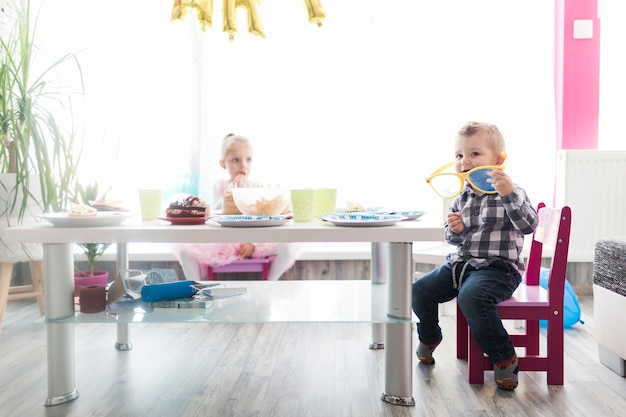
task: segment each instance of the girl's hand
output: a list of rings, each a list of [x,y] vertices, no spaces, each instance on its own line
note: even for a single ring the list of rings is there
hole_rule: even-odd
[[[239,254],[241,258],[250,258],[252,255],[255,249],[255,245],[252,243],[244,243],[241,249],[240,250]]]
[[[234,187],[245,187],[248,185],[247,174],[243,173],[240,173],[233,177],[231,181],[231,186]]]
[[[502,170],[493,170],[490,174],[492,178],[490,181],[493,186],[498,193],[502,196],[507,196],[513,193],[514,189],[513,183],[510,177]]]
[[[463,232],[464,228],[464,225],[459,212],[452,212],[454,213],[449,213],[447,214],[447,218],[448,226],[451,231],[455,233],[459,233]]]

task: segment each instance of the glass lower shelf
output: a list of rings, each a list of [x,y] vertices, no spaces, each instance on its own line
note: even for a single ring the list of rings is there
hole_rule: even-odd
[[[47,323],[166,323],[170,322],[207,323],[256,323],[279,322],[357,322],[380,323],[407,323],[413,320],[404,320],[388,316],[388,284],[373,284],[368,280],[306,280],[304,281],[222,281],[225,287],[231,288],[246,287],[246,294],[206,301],[205,308],[153,308],[149,303],[137,302],[132,305],[124,303],[124,307],[108,308],[106,312],[91,314],[77,312],[74,316],[62,319],[43,320]]]

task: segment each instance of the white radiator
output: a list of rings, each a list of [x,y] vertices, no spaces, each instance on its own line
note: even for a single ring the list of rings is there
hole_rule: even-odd
[[[569,253],[569,262],[593,262],[595,244],[600,238],[622,236],[626,236],[626,151],[568,150],[558,151],[557,160],[555,203],[556,207],[567,205],[572,208],[572,222]]]

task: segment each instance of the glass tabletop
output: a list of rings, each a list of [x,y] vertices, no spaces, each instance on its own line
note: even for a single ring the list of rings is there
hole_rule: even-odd
[[[257,323],[280,322],[348,322],[395,323],[408,321],[387,316],[388,295],[387,284],[373,284],[368,280],[310,280],[302,281],[220,281],[227,288],[246,288],[246,294],[229,297],[222,297],[200,303],[181,303],[171,302],[169,307],[159,307],[169,303],[149,304],[138,300],[132,302],[114,303],[108,307],[106,312],[91,314],[77,312],[74,316],[57,320],[47,320],[48,323],[168,323],[172,322],[207,323]]]

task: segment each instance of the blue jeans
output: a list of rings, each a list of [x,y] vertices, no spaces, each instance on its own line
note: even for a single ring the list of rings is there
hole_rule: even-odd
[[[515,352],[514,347],[496,309],[496,304],[510,297],[521,282],[521,275],[512,265],[504,261],[499,261],[489,266],[478,269],[467,267],[459,289],[455,289],[452,276],[453,266],[447,263],[424,275],[412,284],[412,302],[413,310],[419,319],[417,330],[419,340],[425,344],[434,344],[443,339],[438,317],[438,304],[449,301],[456,297],[459,306],[466,318],[474,338],[493,363],[500,363],[511,359]],[[458,264],[456,270],[457,277],[463,266]]]

